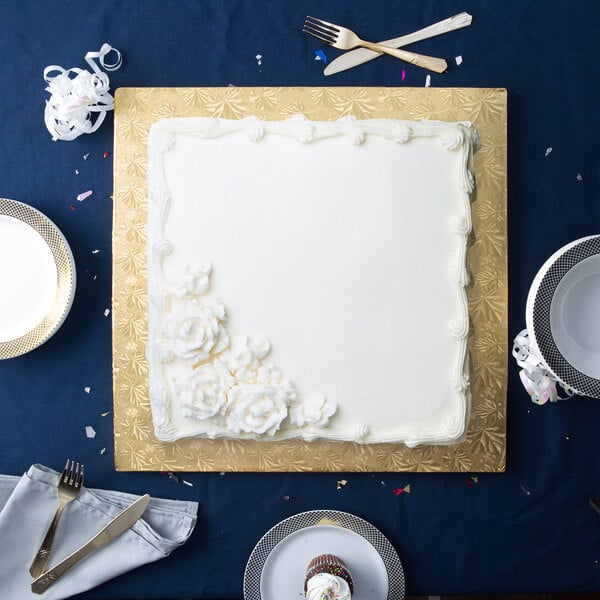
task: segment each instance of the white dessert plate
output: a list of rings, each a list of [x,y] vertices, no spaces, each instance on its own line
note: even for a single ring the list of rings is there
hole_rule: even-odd
[[[26,204],[12,200],[0,198],[0,312],[0,359],[12,358],[23,354],[41,345],[56,332],[66,317],[72,304],[76,281],[74,259],[68,243],[56,225],[42,213]]]
[[[368,522],[351,514],[333,510],[315,510],[298,514],[281,521],[264,535],[251,553],[244,575],[244,600],[280,600],[284,598],[302,598],[306,567],[315,556],[326,553],[337,555],[345,562],[354,580],[353,600],[402,600],[405,595],[405,583],[402,565],[396,551],[384,535]]]
[[[530,337],[549,369],[558,379],[581,395],[600,398],[600,236],[595,235],[576,240],[560,249],[549,258],[535,277],[528,296],[526,312],[526,322]]]

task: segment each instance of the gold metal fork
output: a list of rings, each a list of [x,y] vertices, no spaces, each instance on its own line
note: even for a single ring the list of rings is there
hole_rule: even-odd
[[[71,460],[67,459],[66,464],[60,477],[57,488],[59,504],[55,514],[42,543],[33,561],[29,570],[30,574],[37,579],[46,569],[57,525],[63,512],[64,507],[78,496],[83,482],[84,474],[84,466]]]
[[[307,15],[302,31],[340,50],[349,50],[356,47],[361,46],[380,53],[385,53],[415,65],[439,73],[447,71],[447,63],[444,59],[418,54],[402,49],[393,48],[360,39],[352,30]]]

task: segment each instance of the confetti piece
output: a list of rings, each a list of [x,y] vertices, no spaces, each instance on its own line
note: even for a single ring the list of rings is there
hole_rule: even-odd
[[[105,317],[108,317],[110,313],[110,309],[106,308],[108,309],[105,309],[104,314]]]
[[[182,483],[190,487],[193,487],[193,484],[192,483],[185,480],[182,480]]]
[[[77,195],[76,199],[80,202],[84,201],[86,198],[90,197],[93,193],[92,189]]]
[[[106,448],[102,448],[100,452],[101,455],[104,455],[106,452]]]
[[[406,71],[403,69],[401,73],[401,80],[404,81],[406,77]]]
[[[255,57],[257,61],[258,66],[261,66],[262,64],[262,55],[258,54]]]
[[[84,391],[86,394],[90,394],[91,390],[91,387],[87,386],[84,389]]]
[[[108,416],[110,413],[110,411],[108,411],[100,414],[102,415],[100,416],[104,417]]]
[[[178,483],[180,482],[180,478],[175,473],[171,472],[167,472],[167,477],[168,475],[169,479],[173,480]]]
[[[70,210],[74,212],[75,210],[75,208],[73,204],[70,204],[69,206]]]
[[[80,171],[77,169],[75,169],[75,174],[78,175],[79,175]]]
[[[430,87],[431,83],[431,75],[428,74],[426,78],[425,87]]]
[[[520,486],[521,490],[527,495],[531,495],[531,491],[526,488],[525,486],[521,485]]]
[[[393,490],[393,493],[396,495],[400,495],[404,493],[411,493],[411,490],[410,483],[402,488],[398,488]]]
[[[290,496],[288,495],[286,495],[282,497],[284,501],[288,501],[290,500]]]
[[[322,50],[317,50],[313,53],[315,53],[315,60],[317,61],[321,61],[325,63],[327,62],[327,58],[325,54]]]
[[[463,59],[462,55],[460,55],[455,57],[455,61],[457,66],[462,64],[463,60]]]
[[[94,275],[93,278],[93,280],[96,280],[97,279],[97,275]]]
[[[380,482],[382,486],[386,486],[387,484],[383,481]]]
[[[339,490],[344,486],[347,484],[347,480],[340,480],[338,481],[337,482],[337,489]]]
[[[478,483],[479,482],[478,477],[471,477],[472,480],[476,483]]]
[[[107,151],[106,150],[103,154],[103,158],[105,158],[105,159],[110,156],[110,153]]]
[[[92,426],[86,426],[85,429],[87,438],[93,439],[96,435],[96,432]]]
[[[83,159],[86,160],[87,160],[90,154],[91,153],[86,153],[88,154],[83,155]]]
[[[476,477],[470,477],[467,479],[465,479],[465,482],[469,488],[473,488],[475,483],[478,483],[478,478]]]
[[[578,173],[576,178],[578,182],[579,181],[582,181],[583,179],[580,173]]]
[[[92,252],[92,254],[98,254],[100,252],[99,249],[94,249]]]
[[[548,147],[545,152],[545,157],[547,157],[553,150],[553,148],[552,147]]]

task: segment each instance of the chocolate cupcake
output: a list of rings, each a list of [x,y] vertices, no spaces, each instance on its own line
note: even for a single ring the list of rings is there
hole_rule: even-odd
[[[351,575],[342,559],[337,556],[330,554],[322,554],[311,560],[307,567],[304,585],[304,592],[306,596],[309,589],[309,581],[318,576],[323,574],[336,577],[342,580],[341,585],[345,588],[344,581],[348,587],[349,594],[353,594],[354,583]],[[347,593],[340,596],[336,595],[331,597],[350,597]]]

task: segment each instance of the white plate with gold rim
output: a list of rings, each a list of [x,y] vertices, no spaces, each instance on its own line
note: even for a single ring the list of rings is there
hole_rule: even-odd
[[[47,341],[60,327],[70,310],[75,292],[76,274],[74,259],[68,243],[56,225],[41,212],[25,203],[0,197],[0,359],[12,358],[30,351]]]
[[[244,575],[244,600],[274,600],[302,598],[306,566],[315,556],[325,553],[337,555],[344,561],[353,578],[354,585],[353,600],[403,600],[405,592],[405,583],[402,565],[396,551],[384,535],[367,521],[348,513],[332,510],[314,510],[292,516],[278,523],[263,536],[250,555]]]

